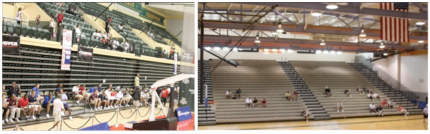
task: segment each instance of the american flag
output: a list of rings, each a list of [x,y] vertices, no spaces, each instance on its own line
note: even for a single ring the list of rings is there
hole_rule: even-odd
[[[400,18],[389,17],[381,16],[380,19],[381,24],[380,27],[381,39],[386,41],[401,42],[409,42],[409,36],[408,29],[409,23],[408,19]],[[408,3],[406,2],[396,2],[392,3],[382,2],[384,3],[380,3],[380,9],[397,11],[402,12],[408,12]]]

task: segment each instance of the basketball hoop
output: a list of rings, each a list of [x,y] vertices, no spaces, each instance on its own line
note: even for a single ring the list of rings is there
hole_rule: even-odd
[[[210,106],[212,111],[216,111],[216,106],[218,105],[218,101],[208,101],[208,103]]]

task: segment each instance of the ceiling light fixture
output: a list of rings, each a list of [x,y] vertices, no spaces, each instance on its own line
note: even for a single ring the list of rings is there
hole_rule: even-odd
[[[364,26],[362,24],[361,33],[360,32],[359,37],[366,37],[367,36],[364,31]]]
[[[313,16],[321,16],[323,14],[318,12],[314,12],[310,14]]]
[[[265,52],[269,51],[269,49],[265,48],[264,50]]]
[[[317,54],[321,54],[321,50],[317,50],[316,53]]]
[[[228,47],[224,47],[223,49],[224,51],[228,51],[230,49]]]
[[[424,44],[424,40],[419,40],[418,43],[422,44],[423,42]]]
[[[234,51],[238,51],[238,49],[236,47],[232,50]]]
[[[285,52],[285,49],[280,49],[280,50],[282,53]]]
[[[387,56],[389,54],[387,53],[383,53],[384,56]]]
[[[416,22],[416,25],[424,25],[426,23],[424,22]]]
[[[275,49],[272,49],[273,52],[277,52],[279,50]]]
[[[323,39],[320,44],[322,46],[326,45],[326,44]]]
[[[284,32],[284,31],[281,24],[279,24],[277,29],[276,32],[280,33]]]
[[[334,4],[329,4],[325,7],[328,9],[329,9],[333,10],[338,8],[338,5]]]
[[[336,54],[336,51],[335,50],[331,50],[330,53],[331,54]]]
[[[337,54],[342,54],[342,51],[337,51]]]
[[[384,49],[385,47],[383,43],[381,41],[381,46],[380,44],[379,48]]]
[[[294,51],[292,49],[288,49],[288,53],[293,53]]]
[[[323,53],[324,54],[328,54],[329,53],[328,50],[324,50]]]
[[[262,42],[259,40],[259,35],[257,33],[255,43],[259,44],[260,43]]]
[[[214,50],[220,50],[220,47],[214,47]]]
[[[211,47],[205,47],[206,50],[211,50]]]

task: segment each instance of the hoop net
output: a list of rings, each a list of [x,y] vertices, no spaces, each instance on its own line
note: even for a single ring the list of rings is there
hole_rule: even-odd
[[[216,111],[216,106],[218,105],[218,101],[208,101],[208,103],[210,106],[212,111]]]

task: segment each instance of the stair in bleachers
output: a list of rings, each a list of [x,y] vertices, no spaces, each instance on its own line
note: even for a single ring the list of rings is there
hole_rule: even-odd
[[[217,68],[211,73],[213,99],[219,102],[215,112],[217,124],[226,123],[242,123],[274,121],[284,121],[305,120],[305,117],[301,116],[301,112],[306,108],[304,101],[300,98],[296,101],[287,101],[283,95],[288,91],[294,91],[294,88],[280,66],[279,66],[275,60],[240,60],[240,65],[236,67],[222,61]],[[267,101],[267,107],[250,108],[246,108],[245,101],[249,96],[253,99],[257,97],[259,104],[264,97]],[[239,87],[242,90],[240,99],[226,99],[225,96],[227,90],[231,91],[233,97]],[[211,71],[219,61],[214,59],[209,61]],[[311,115],[308,119],[313,119],[315,115]]]
[[[330,117],[312,92],[311,92],[306,83],[301,77],[291,64],[288,62],[278,62],[278,63],[281,67],[293,85],[295,89],[299,93],[299,97],[302,99],[306,106],[309,110],[314,116],[314,120],[328,120],[331,118]]]
[[[361,94],[355,90],[359,84],[361,86],[366,85],[371,91],[377,93],[381,95],[383,100],[390,100],[391,98],[381,90],[378,87],[374,86],[366,79],[349,65],[344,62],[315,61],[314,61],[290,61],[290,62],[305,81],[309,88],[314,94],[323,107],[327,112],[331,118],[347,118],[352,117],[379,116],[375,113],[370,113],[368,109],[369,104],[373,103],[378,106],[382,102],[378,99],[372,100],[367,98],[366,94]],[[384,115],[402,115],[402,113],[396,111],[398,106],[396,102],[393,109],[384,109]],[[345,107],[344,112],[341,111],[337,112],[337,104],[340,100]],[[326,97],[324,92],[326,85],[331,89],[332,97]],[[352,96],[348,97],[343,93],[346,89],[350,90]]]
[[[205,103],[201,104],[199,103],[200,101],[200,80],[201,82],[200,78],[198,80],[199,92],[197,93],[198,97],[198,119],[198,125],[202,126],[203,125],[214,125],[216,124],[216,120],[215,111],[214,112],[211,108],[211,106],[206,107]],[[213,101],[212,83],[211,79],[209,61],[205,60],[204,60],[204,73],[205,79],[202,81],[207,85],[208,89],[208,101]],[[199,73],[198,77],[200,77],[200,68],[199,67]],[[205,93],[205,91],[202,92]],[[203,96],[204,98],[204,93]]]
[[[387,97],[391,99],[394,103],[398,104],[402,104],[402,106],[408,110],[410,114],[420,114],[422,110],[418,108],[418,106],[409,101],[403,94],[399,91],[394,90],[392,87],[378,76],[377,73],[372,70],[361,64],[353,63],[349,63],[349,65],[362,75],[365,78],[376,87],[380,89],[383,93],[387,95]]]

